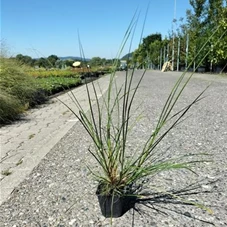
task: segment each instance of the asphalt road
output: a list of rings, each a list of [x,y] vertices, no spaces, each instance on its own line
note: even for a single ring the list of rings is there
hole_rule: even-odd
[[[210,226],[210,221],[217,226],[227,226],[227,159],[226,155],[227,149],[227,77],[198,74],[190,81],[174,111],[188,104],[205,88],[211,83],[205,94],[206,97],[193,107],[188,114],[188,118],[168,135],[158,148],[160,153],[164,157],[173,157],[182,154],[206,152],[212,155],[213,162],[206,163],[195,167],[196,174],[186,171],[164,172],[151,178],[149,184],[151,192],[158,188],[163,190],[180,189],[197,182],[200,186],[195,193],[188,195],[188,199],[201,202],[213,210],[213,215],[193,206],[170,203],[151,204],[150,208],[140,204],[136,205],[137,211],[131,210],[122,217],[113,220],[113,226],[156,226],[160,227],[179,226]],[[57,142],[54,146],[31,172],[13,191],[0,208],[0,226],[110,226],[110,220],[102,217],[95,193],[97,185],[89,173],[87,166],[96,168],[96,163],[87,151],[91,142],[85,131],[78,122],[71,126],[66,135]],[[133,115],[136,116],[141,113],[143,117],[136,125],[129,138],[128,144],[129,152],[138,152],[152,131],[160,113],[162,107],[173,85],[180,74],[175,72],[162,73],[155,71],[148,71],[143,79],[134,103]],[[125,78],[125,72],[118,72],[117,77],[117,84],[121,85]],[[135,74],[134,87],[142,71],[138,70]],[[55,111],[55,115],[60,114]]]

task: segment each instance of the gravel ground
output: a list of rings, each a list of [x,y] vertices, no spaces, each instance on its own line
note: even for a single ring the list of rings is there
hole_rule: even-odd
[[[158,148],[163,155],[172,155],[202,152],[212,153],[213,162],[196,167],[197,176],[187,171],[164,172],[149,180],[150,187],[168,190],[174,189],[179,190],[190,184],[198,181],[201,187],[194,194],[190,194],[187,198],[201,201],[213,210],[213,215],[193,206],[170,203],[166,204],[159,202],[148,208],[141,204],[136,204],[136,210],[131,210],[122,217],[113,220],[113,226],[155,226],[159,227],[180,226],[188,227],[195,226],[211,226],[208,222],[212,222],[216,226],[227,226],[227,160],[226,156],[227,148],[227,79],[216,78],[206,93],[207,97],[194,107],[189,113],[190,117],[168,135]],[[91,143],[90,139],[80,124],[76,124],[58,144],[52,149],[32,172],[14,191],[6,202],[0,206],[0,226],[43,226],[110,226],[110,219],[105,219],[101,214],[95,192],[97,186],[88,171],[86,165],[97,167],[87,150]],[[162,106],[174,82],[179,74],[173,73],[147,72],[135,101],[135,107],[140,106],[136,113],[143,111],[144,118],[138,123],[130,136],[129,146],[132,151],[139,150],[155,123]],[[187,104],[209,84],[211,80],[203,78],[210,75],[206,75],[192,80],[186,89],[177,107]],[[121,72],[118,77],[118,84],[122,83],[125,74]],[[137,70],[136,75],[142,73]]]

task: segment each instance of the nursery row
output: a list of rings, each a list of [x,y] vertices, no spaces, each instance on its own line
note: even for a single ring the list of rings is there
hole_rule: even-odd
[[[2,57],[1,62],[0,93],[0,124],[10,123],[12,121],[19,118],[24,111],[38,104],[45,103],[43,102],[47,101],[49,96],[61,91],[80,85],[82,81],[79,74],[74,72],[66,71],[46,71],[30,71],[26,66],[22,65],[15,61],[10,60]]]

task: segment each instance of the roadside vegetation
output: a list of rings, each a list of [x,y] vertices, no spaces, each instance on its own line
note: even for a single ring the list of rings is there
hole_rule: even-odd
[[[149,35],[143,39],[143,41],[139,46],[132,54],[131,62],[141,68],[147,68],[160,69],[165,61],[172,61],[173,69],[179,71],[188,68],[189,71],[208,72],[218,73],[227,72],[227,37],[226,33],[227,23],[227,13],[226,0],[190,0],[191,9],[186,11],[186,15],[185,18],[174,19],[172,23],[172,27],[167,37],[163,37],[158,33]],[[203,46],[209,38],[209,41],[205,47]],[[212,35],[215,27],[218,30]],[[198,54],[198,52],[202,47],[202,51]]]
[[[65,90],[81,85],[85,76],[97,77],[111,71],[112,67],[109,65],[104,67],[99,61],[91,61],[92,66],[87,67],[87,63],[82,61],[82,67],[73,69],[72,64],[75,60],[65,60],[61,62],[57,56],[52,55],[47,58],[33,59],[29,56],[25,56],[20,54],[15,57],[7,57],[6,54],[0,57],[1,64],[0,73],[0,124],[6,124],[20,118],[21,114],[30,108],[47,101],[50,96]],[[60,61],[62,68],[58,68]],[[37,66],[37,62],[42,64]]]
[[[37,84],[38,89],[44,90],[46,95],[52,95],[67,89],[75,87],[81,84],[81,80],[79,76],[77,75],[78,76],[70,77],[63,77],[57,76],[59,77],[51,76],[44,77],[38,78],[40,77],[36,78]]]
[[[56,93],[57,92],[77,86],[81,84],[81,80],[78,73],[67,72],[68,71],[56,73],[56,71],[51,71],[51,73],[47,71],[41,71],[34,73],[29,66],[20,62],[15,59],[6,58],[1,55],[0,88],[0,124],[10,123],[10,122],[19,118],[21,114],[31,107],[43,103],[48,100],[48,96]]]
[[[1,62],[0,75],[1,73],[0,82],[0,123],[7,123],[13,120],[18,118],[19,114],[23,113],[27,109],[29,108],[29,103],[33,103],[33,98],[36,91],[36,87],[35,78],[34,78],[26,73],[26,66],[20,64],[16,61],[1,56]]]
[[[118,60],[120,65],[120,60],[116,59],[109,59],[97,57],[94,57],[90,59],[83,59],[80,57],[70,57],[72,56],[66,57],[59,57],[55,55],[51,55],[46,58],[42,57],[38,58],[33,58],[29,56],[20,54],[19,54],[14,57],[14,59],[15,59],[22,63],[27,65],[33,68],[42,69],[65,69],[63,70],[71,69],[72,65],[75,61],[80,61],[82,66],[87,66],[89,64],[90,68],[93,71],[108,70],[117,62]],[[77,73],[83,71],[79,68],[76,69]],[[64,74],[63,71],[62,74]],[[84,71],[84,67],[83,68]]]

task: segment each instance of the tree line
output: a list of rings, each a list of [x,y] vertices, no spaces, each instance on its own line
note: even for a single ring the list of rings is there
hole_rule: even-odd
[[[49,68],[61,68],[72,67],[72,65],[75,61],[79,61],[76,59],[62,59],[60,58],[56,55],[51,55],[46,58],[43,57],[39,58],[33,58],[29,56],[20,54],[16,55],[15,59],[22,63],[32,67],[44,68],[48,69]],[[82,60],[80,59],[78,60],[82,62],[82,65],[88,65],[88,63],[90,67],[101,67],[112,66],[114,63],[116,59],[109,59],[97,57],[94,57],[88,60]]]
[[[136,50],[122,58],[123,59],[128,61],[129,67],[135,65],[139,68],[147,67],[148,68],[161,69],[162,65],[167,61],[171,61],[174,70],[179,70],[188,68],[195,71],[198,67],[202,67],[207,71],[227,70],[227,0],[189,0],[192,9],[186,11],[185,19],[181,18],[178,20],[174,19],[172,23],[172,30],[167,37],[163,38],[160,33],[152,34],[144,38]],[[61,59],[55,55],[51,55],[46,58],[42,57],[37,59],[34,59],[26,55],[18,54],[16,57],[17,60],[33,67],[46,68],[62,68],[71,67],[75,59]],[[112,66],[118,62],[118,66],[121,60],[92,57],[89,61],[81,62],[85,65],[89,64],[90,67],[99,67]]]
[[[223,69],[227,67],[227,0],[190,0],[191,10],[186,10],[186,22],[182,17],[179,20],[173,19],[173,28],[168,37],[162,38],[161,34],[158,33],[150,35],[144,38],[142,42],[137,49],[133,52],[132,62],[140,67],[145,67],[160,68],[165,61],[172,61],[174,70],[178,70],[182,68],[189,67],[191,62],[191,68],[195,69],[202,66],[207,71],[215,71],[219,69]]]

